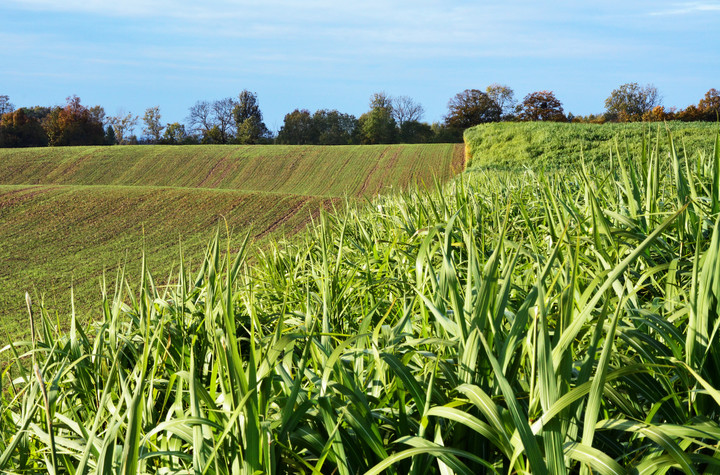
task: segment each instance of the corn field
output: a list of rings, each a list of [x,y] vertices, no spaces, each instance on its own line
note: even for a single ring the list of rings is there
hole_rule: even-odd
[[[0,422],[0,473],[316,474],[665,473],[720,473],[720,138],[712,150],[686,157],[669,135],[647,138],[636,156],[627,156],[618,145],[605,166],[589,165],[560,172],[470,170],[448,185],[379,198],[363,208],[349,207],[320,217],[301,237],[262,248],[227,249],[219,232],[199,269],[187,269],[183,262],[162,282],[144,266],[140,277],[119,275],[117,287],[106,292],[93,326],[80,325],[73,313],[64,327],[38,302],[27,301],[33,338],[3,347],[1,356],[13,361],[3,370]],[[659,143],[665,144],[671,153],[659,153]]]

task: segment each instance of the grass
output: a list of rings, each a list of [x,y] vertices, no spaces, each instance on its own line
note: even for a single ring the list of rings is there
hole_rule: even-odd
[[[455,144],[411,144],[407,145],[349,146],[236,146],[219,145],[197,146],[145,146],[0,149],[0,184],[25,184],[149,186],[220,189],[229,189],[248,192],[270,192],[322,197],[367,196],[404,188],[417,183],[431,184],[434,178],[444,181],[464,168],[462,149]]]
[[[417,181],[447,180],[455,167],[462,167],[462,147],[451,145],[346,147],[148,146],[0,149],[0,263],[0,320],[3,324],[2,340],[28,336],[23,297],[27,290],[38,303],[42,298],[56,321],[65,324],[70,310],[70,287],[74,287],[76,311],[83,324],[96,319],[104,274],[110,286],[118,265],[127,267],[128,272],[138,272],[143,248],[154,271],[165,275],[177,266],[180,243],[188,263],[196,263],[217,225],[225,220],[238,237],[249,231],[252,241],[261,242],[297,232],[321,209],[371,197],[383,190],[402,189]]]
[[[510,172],[477,168],[434,192],[421,190],[380,197],[365,208],[321,215],[304,234],[256,252],[217,236],[207,248],[204,260],[192,270],[182,263],[170,281],[154,277],[145,264],[135,278],[121,276],[114,291],[104,295],[101,319],[86,329],[73,317],[69,331],[58,330],[42,305],[31,304],[37,338],[3,349],[18,356],[6,372],[0,426],[0,470],[18,473],[413,473],[720,473],[720,344],[717,340],[720,255],[720,138],[714,133],[712,148],[688,157],[677,154],[668,136],[669,157],[651,140],[635,155],[619,155],[615,167],[585,165],[560,172]]]
[[[666,126],[674,136],[676,149],[681,155],[686,151],[691,157],[700,151],[712,150],[714,133],[718,130],[718,124],[698,122],[688,123],[683,122],[657,123],[624,123],[590,124],[529,122],[525,123],[494,123],[480,125],[467,130],[465,136],[469,165],[511,169],[519,167],[547,168],[562,168],[579,164],[582,156],[586,163],[612,165],[611,155],[619,152],[635,156],[640,155],[644,139],[649,139],[658,144],[658,153],[664,155],[671,152],[664,140],[656,140],[657,134],[664,137]]]

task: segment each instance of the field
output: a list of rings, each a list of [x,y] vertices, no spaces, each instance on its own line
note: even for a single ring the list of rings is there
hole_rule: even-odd
[[[321,210],[392,190],[403,189],[416,182],[444,181],[463,168],[462,146],[451,145],[343,147],[278,146],[266,147],[210,146],[148,146],[0,149],[0,263],[0,319],[8,338],[28,334],[24,295],[27,290],[39,301],[41,295],[57,321],[67,321],[70,310],[70,286],[74,287],[76,309],[83,322],[97,318],[105,273],[107,288],[112,288],[119,265],[129,272],[138,272],[143,248],[157,277],[163,280],[178,263],[181,243],[187,263],[195,263],[218,228],[225,232],[225,218],[236,247],[248,231],[253,240],[262,242],[296,232]]]
[[[524,167],[556,169],[579,164],[583,160],[589,164],[612,166],[613,160],[617,163],[617,153],[623,153],[626,158],[638,156],[641,152],[644,140],[650,140],[658,149],[654,152],[667,157],[670,151],[667,141],[657,139],[666,135],[666,129],[672,132],[676,146],[681,155],[685,152],[692,158],[699,152],[710,153],[713,147],[714,135],[719,129],[718,124],[697,122],[643,123],[639,122],[627,123],[586,124],[533,122],[529,123],[491,123],[468,129],[464,134],[469,158],[469,166],[488,166],[496,169]]]
[[[720,135],[712,127],[696,134],[710,146],[685,155],[673,135],[662,133],[618,145],[632,151],[604,161],[569,157],[567,169],[477,165],[446,184],[383,195],[362,206],[339,206],[334,213],[321,213],[306,230],[257,250],[220,237],[212,239],[202,262],[180,264],[170,285],[162,285],[150,265],[124,275],[128,283],[103,297],[100,318],[91,326],[72,318],[67,331],[57,331],[52,314],[33,304],[34,338],[2,350],[16,357],[4,374],[0,419],[0,471],[15,473],[58,473],[381,474],[617,474],[720,473]],[[592,142],[567,146],[593,148]],[[474,154],[476,164],[489,158]]]

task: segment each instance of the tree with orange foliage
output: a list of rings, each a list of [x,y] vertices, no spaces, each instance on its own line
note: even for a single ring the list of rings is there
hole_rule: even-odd
[[[524,121],[549,121],[562,122],[567,121],[561,102],[555,97],[553,91],[538,91],[526,95],[520,105],[520,112],[518,118]]]
[[[646,112],[642,116],[642,122],[660,122],[671,119],[671,114],[665,110],[664,106],[659,105]]]
[[[67,105],[63,108],[57,107],[53,109],[45,119],[43,125],[48,137],[49,145],[54,146],[95,145],[102,145],[104,141],[104,132],[103,125],[90,110],[81,104],[80,98],[75,95],[67,98]]]
[[[717,121],[720,114],[720,92],[713,88],[711,88],[700,101],[698,105],[699,112],[702,118],[701,120],[712,121]]]
[[[3,114],[0,118],[0,147],[25,147],[46,146],[48,142],[47,137],[38,120],[33,117],[26,114],[23,108]]]

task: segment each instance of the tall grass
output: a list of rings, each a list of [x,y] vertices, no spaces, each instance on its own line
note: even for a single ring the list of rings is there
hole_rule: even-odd
[[[720,145],[716,137],[714,149],[693,156],[659,155],[656,144],[647,139],[636,157],[614,149],[612,169],[588,166],[560,173],[471,171],[447,186],[377,199],[369,208],[322,215],[303,237],[256,252],[222,250],[220,235],[209,246],[201,268],[192,273],[182,265],[162,286],[144,267],[136,287],[126,279],[104,298],[102,316],[93,328],[84,329],[72,318],[69,332],[61,332],[41,304],[31,304],[35,339],[3,348],[15,354],[15,364],[4,371],[0,439],[0,471],[31,473],[444,473],[720,473],[720,344],[718,340],[720,293]]]

